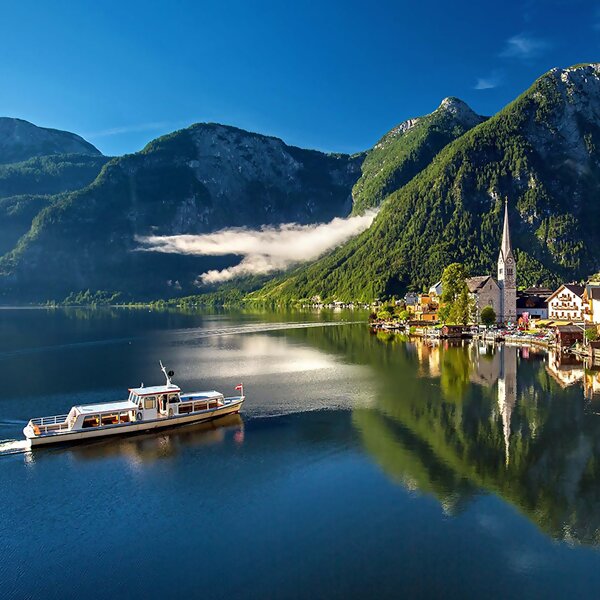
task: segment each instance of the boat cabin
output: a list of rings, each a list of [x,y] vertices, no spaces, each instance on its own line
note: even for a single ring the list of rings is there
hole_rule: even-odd
[[[160,386],[130,388],[129,401],[137,405],[137,412],[141,413],[139,420],[146,420],[158,418],[160,416],[165,416],[169,414],[169,408],[171,408],[171,416],[178,411],[173,410],[175,404],[179,403],[181,391],[177,386],[172,384]]]

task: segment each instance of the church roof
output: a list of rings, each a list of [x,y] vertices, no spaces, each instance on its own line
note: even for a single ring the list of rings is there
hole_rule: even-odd
[[[483,276],[477,276],[468,278],[466,282],[468,289],[470,293],[474,293],[482,289],[485,285],[490,279],[497,285],[494,279],[489,275]]]

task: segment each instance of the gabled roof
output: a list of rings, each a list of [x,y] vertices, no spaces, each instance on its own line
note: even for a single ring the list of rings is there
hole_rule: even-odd
[[[492,280],[492,281],[497,287],[498,285],[496,282],[489,274],[485,276],[479,276],[471,277],[466,280],[467,286],[470,293],[474,293],[483,288],[488,282],[488,280]]]
[[[584,286],[574,283],[570,283],[562,285],[549,296],[547,300],[549,301],[561,292],[561,291],[565,289],[571,292],[581,298],[584,292]]]

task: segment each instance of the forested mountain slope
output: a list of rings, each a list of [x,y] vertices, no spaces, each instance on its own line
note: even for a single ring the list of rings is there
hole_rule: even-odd
[[[351,299],[370,299],[426,287],[439,278],[443,267],[453,261],[463,261],[472,274],[494,273],[498,251],[504,198],[508,198],[514,246],[517,250],[519,286],[537,282],[554,285],[557,281],[583,277],[600,269],[600,64],[587,64],[565,69],[553,69],[539,79],[522,95],[493,117],[471,129],[443,149],[424,170],[399,189],[388,196],[371,228],[314,264],[298,269],[288,277],[269,284],[255,296],[273,300],[291,300],[319,295],[324,298]]]

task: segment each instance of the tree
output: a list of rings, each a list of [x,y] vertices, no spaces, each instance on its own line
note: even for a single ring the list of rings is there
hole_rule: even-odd
[[[386,308],[383,309],[378,311],[377,316],[378,319],[383,320],[390,320],[392,316],[391,312]]]
[[[452,263],[444,269],[442,277],[442,293],[441,300],[445,303],[453,304],[458,299],[463,289],[466,288],[466,272],[464,266],[460,263]]]
[[[470,296],[466,282],[466,272],[464,266],[459,263],[452,263],[445,268],[442,277],[442,294],[441,299],[444,304],[440,309],[438,314],[441,321],[450,323],[466,325],[471,321],[471,317],[474,307],[474,299]]]
[[[398,314],[398,318],[402,321],[405,321],[409,319],[410,313],[405,309]]]
[[[482,324],[487,325],[485,326],[490,326],[496,323],[497,316],[492,306],[486,306],[481,310],[480,317]]]
[[[474,301],[469,294],[466,284],[463,281],[464,285],[457,298],[451,305],[449,316],[449,321],[455,324],[466,325],[471,321],[471,316],[473,311]]]

